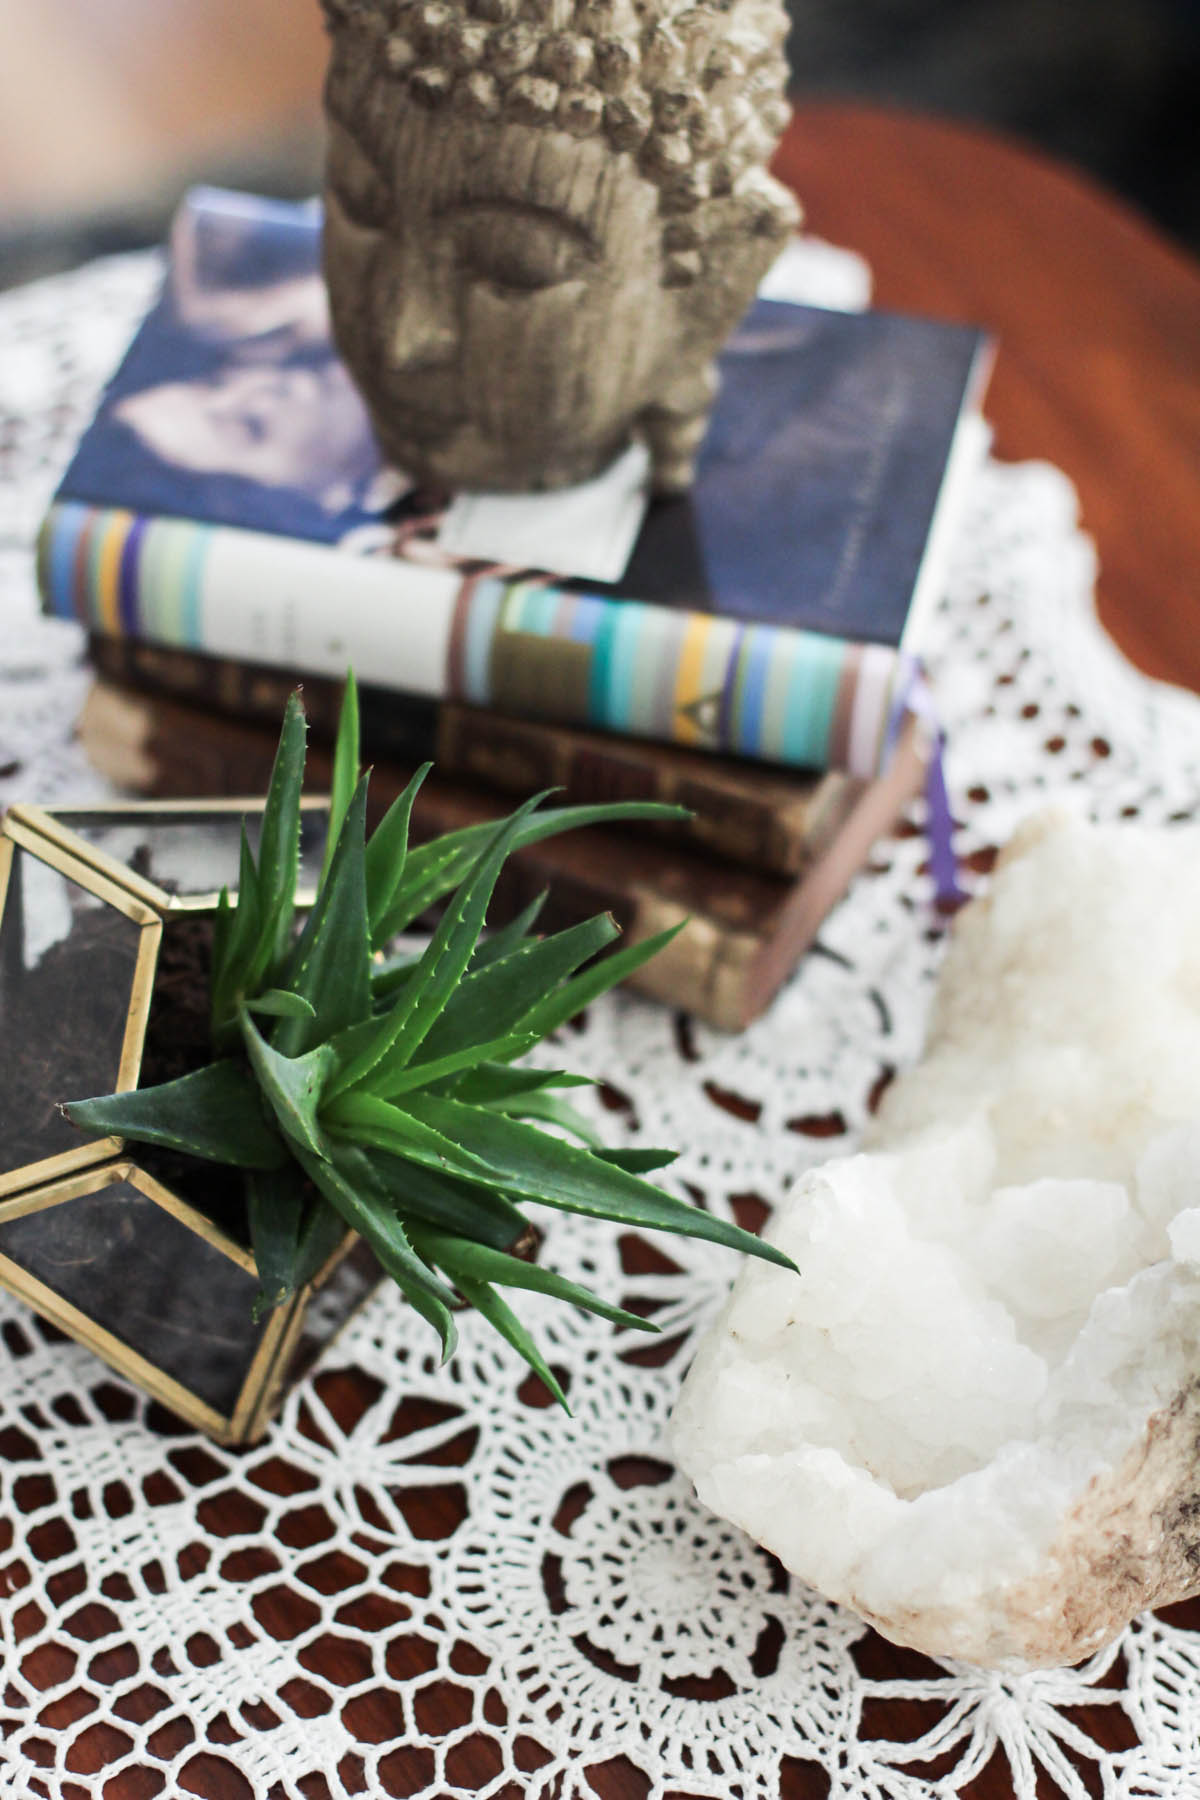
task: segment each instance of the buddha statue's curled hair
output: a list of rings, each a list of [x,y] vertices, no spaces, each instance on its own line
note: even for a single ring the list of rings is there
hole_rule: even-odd
[[[414,103],[429,109],[449,108],[473,118],[557,129],[579,139],[602,134],[614,151],[629,153],[658,190],[664,221],[665,278],[669,285],[685,285],[701,275],[703,242],[711,230],[727,230],[731,205],[740,228],[778,239],[793,228],[797,208],[786,190],[766,175],[766,165],[790,113],[785,97],[787,17],[779,0],[321,0],[331,31],[360,33],[378,40],[378,62]]]

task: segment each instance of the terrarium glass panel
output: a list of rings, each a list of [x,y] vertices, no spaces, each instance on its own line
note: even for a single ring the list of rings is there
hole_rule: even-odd
[[[126,1179],[116,1178],[91,1192],[0,1223],[0,1254],[224,1416],[231,1416],[267,1324],[254,1324],[253,1305],[258,1279]]]
[[[285,1386],[290,1388],[308,1374],[324,1350],[349,1321],[383,1279],[383,1271],[370,1247],[361,1239],[357,1239],[322,1285],[313,1292],[306,1308],[302,1328],[286,1371]]]
[[[31,853],[14,844],[0,932],[0,1179],[23,1166],[79,1149],[89,1141],[59,1112],[57,1102],[70,1097],[110,1092],[117,1084],[141,933],[140,925]]]
[[[182,901],[209,897],[225,886],[236,891],[240,861],[240,843],[243,815],[252,851],[258,855],[262,808],[210,809],[201,805],[184,809],[55,809],[53,818],[91,848]],[[302,812],[300,890],[315,888],[324,854],[327,813],[314,807]]]

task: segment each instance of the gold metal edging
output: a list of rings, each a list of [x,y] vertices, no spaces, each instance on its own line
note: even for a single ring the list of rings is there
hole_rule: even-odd
[[[0,1283],[162,1403],[221,1443],[232,1445],[256,1442],[271,1420],[305,1326],[309,1305],[358,1242],[358,1235],[350,1229],[317,1275],[285,1308],[277,1309],[256,1349],[231,1418],[226,1417],[0,1252]],[[120,1181],[128,1183],[251,1274],[256,1273],[252,1255],[223,1233],[220,1228],[126,1158],[18,1196],[0,1205],[0,1225],[99,1191]],[[356,1306],[328,1342],[333,1343],[360,1307]]]
[[[263,1332],[241,1386],[230,1421],[231,1434],[235,1441],[242,1441],[249,1423],[255,1414],[263,1385],[275,1363],[280,1340],[290,1320],[295,1301],[288,1309],[274,1308]]]
[[[4,861],[10,864],[13,846],[21,847],[141,925],[139,941],[115,1083],[115,1092],[134,1089],[139,1074],[162,927],[161,916],[123,893],[88,868],[72,869],[72,858],[52,839],[25,840],[28,827],[18,818],[12,838],[0,841],[0,847],[8,851]],[[40,1187],[74,1171],[103,1162],[122,1151],[124,1143],[120,1137],[111,1135],[0,1174],[0,1197]],[[7,868],[0,868],[0,875],[7,876]]]
[[[81,812],[94,810],[98,813],[125,813],[126,806],[111,809],[99,806],[94,809],[80,806],[59,808],[23,803],[12,809],[19,821],[38,833],[44,840],[54,844],[160,913],[166,909],[170,899],[168,892],[93,846],[61,822],[60,812]]]
[[[257,1277],[258,1271],[252,1252],[228,1234],[222,1228],[143,1169],[134,1161],[117,1166],[125,1171],[123,1177],[154,1203],[167,1212],[250,1275]]]
[[[24,1167],[0,1178],[0,1223],[97,1190],[104,1183],[94,1165],[119,1154],[123,1147],[122,1139],[109,1137]],[[71,1181],[65,1179],[76,1170],[88,1171]]]
[[[260,796],[242,798],[225,796],[210,798],[131,799],[110,803],[52,805],[37,809],[57,821],[63,814],[88,813],[98,817],[149,817],[164,816],[185,818],[202,813],[222,814],[261,811],[265,810],[265,799]]]
[[[312,1293],[311,1286],[300,1296],[280,1343],[276,1357],[259,1391],[254,1412],[239,1442],[253,1443],[259,1440],[272,1420],[285,1386],[297,1347],[302,1337]]]
[[[86,842],[61,822],[57,812],[88,811],[100,815],[230,815],[262,812],[262,799],[216,801],[134,802],[115,807],[47,809],[25,804],[10,809],[0,829],[0,913],[7,893],[15,847],[20,847],[142,927],[117,1078],[117,1091],[133,1089],[139,1073],[165,914],[214,910],[219,895],[174,897]],[[0,1253],[0,1283],[154,1398],[219,1442],[234,1444],[254,1440],[266,1428],[301,1337],[310,1301],[354,1246],[357,1234],[348,1231],[319,1273],[286,1310],[277,1311],[257,1347],[230,1419],[6,1256]],[[0,1198],[11,1193],[13,1198],[0,1206],[0,1223],[66,1203],[124,1180],[252,1276],[258,1273],[253,1255],[213,1222],[134,1163],[107,1161],[124,1148],[121,1138],[110,1137],[0,1176]],[[305,797],[300,804],[305,812],[328,809],[327,797]],[[298,905],[311,905],[316,893],[297,893]]]
[[[207,915],[216,914],[220,901],[220,890],[211,890],[201,893],[171,896],[166,911],[169,916]],[[295,905],[298,912],[308,911],[315,904],[317,891],[314,887],[298,887],[295,894]],[[231,903],[237,904],[237,888],[230,890]]]
[[[232,1417],[228,1419],[140,1354],[0,1253],[0,1281],[163,1403],[222,1442],[233,1444],[245,1441],[264,1411],[263,1399],[282,1356],[290,1353],[289,1334],[293,1339],[302,1325],[308,1290],[287,1309],[274,1316],[255,1351]],[[0,1207],[0,1224],[101,1191],[106,1186],[125,1181],[251,1275],[257,1274],[252,1255],[212,1222],[127,1159],[16,1198]]]
[[[7,815],[28,831],[36,832],[42,843],[51,843],[154,909],[160,915],[214,912],[219,900],[219,889],[183,896],[171,894],[81,838],[62,822],[62,816],[80,812],[111,819],[147,817],[193,818],[261,815],[265,810],[265,799],[261,796],[202,800],[127,801],[114,806],[40,806],[27,803],[16,804]],[[329,796],[302,796],[300,806],[302,814],[329,810]],[[315,904],[316,888],[298,889],[295,902],[302,910]],[[25,848],[35,848],[21,837]]]
[[[359,1233],[349,1227],[337,1246],[314,1276],[305,1291],[310,1294],[322,1288],[359,1241]]]
[[[265,1403],[272,1394],[277,1372],[303,1326],[307,1306],[308,1290],[294,1296],[287,1306],[275,1309],[250,1366],[231,1420],[231,1431],[234,1441],[239,1443],[249,1441],[262,1426],[264,1411],[269,1418],[271,1407]]]
[[[5,1256],[0,1253],[0,1282],[45,1318],[65,1332],[174,1413],[221,1442],[231,1442],[231,1425],[227,1418],[108,1331]]]
[[[359,1241],[359,1234],[348,1228],[340,1242],[314,1277],[293,1300],[286,1316],[286,1327],[271,1364],[257,1389],[256,1402],[247,1424],[239,1431],[243,1400],[249,1396],[251,1384],[257,1371],[253,1367],[234,1418],[236,1442],[256,1442],[272,1418],[305,1326],[311,1303]]]
[[[161,918],[156,917],[142,927],[128,1005],[125,1030],[114,1092],[126,1092],[136,1088],[140,1072],[163,927]]]
[[[240,1244],[215,1223],[157,1180],[127,1155],[116,1161],[110,1161],[100,1168],[90,1168],[68,1180],[55,1180],[0,1202],[0,1223],[98,1192],[106,1186],[126,1182],[250,1275],[257,1276],[257,1268],[251,1251]],[[110,1138],[107,1142],[120,1148],[121,1140]]]
[[[161,919],[161,910],[134,895],[125,884],[109,878],[92,863],[80,857],[75,850],[67,848],[57,834],[49,835],[28,822],[23,815],[36,813],[37,808],[13,807],[7,816],[3,829],[11,840],[72,881],[141,926]]]
[[[131,798],[109,803],[100,801],[89,804],[72,802],[34,807],[26,802],[12,809],[36,813],[43,817],[57,821],[63,814],[82,813],[114,817],[185,817],[207,813],[225,814],[264,813],[266,805],[265,797],[261,794],[250,796],[227,796],[187,798]],[[316,811],[329,808],[329,795],[304,795],[300,803],[302,811]]]
[[[13,842],[0,827],[0,922],[3,917],[11,869],[14,847]]]

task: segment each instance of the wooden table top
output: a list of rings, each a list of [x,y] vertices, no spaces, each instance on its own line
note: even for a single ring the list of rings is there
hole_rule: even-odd
[[[1004,459],[1047,458],[1070,476],[1079,491],[1083,523],[1099,545],[1099,615],[1127,654],[1147,672],[1200,690],[1200,266],[1091,181],[990,132],[872,109],[810,104],[796,116],[778,155],[777,171],[802,198],[811,230],[862,253],[873,267],[876,304],[985,325],[999,335],[999,355],[985,409],[996,428],[996,453]]]
[[[1091,185],[1006,141],[961,127],[846,106],[807,107],[787,133],[777,167],[803,198],[813,230],[864,253],[874,269],[879,304],[987,324],[1000,336],[1000,354],[987,410],[997,426],[997,451],[1005,458],[1048,457],[1077,482],[1085,523],[1098,541],[1102,564],[1101,613],[1123,646],[1149,671],[1200,686],[1200,600],[1194,586],[1200,559],[1200,514],[1194,484],[1200,460],[1200,273],[1145,225]],[[247,1785],[218,1750],[189,1764],[190,1791],[213,1800],[248,1793]],[[877,1677],[926,1674],[933,1666],[871,1634],[855,1652],[866,1672]],[[1129,1746],[1133,1731],[1120,1707],[1078,1708],[1074,1721],[1108,1750]],[[618,1758],[590,1774],[601,1800],[642,1800],[647,1783],[631,1765]],[[910,1740],[926,1727],[918,1706],[877,1702],[870,1735]],[[785,1800],[819,1800],[829,1785],[816,1766],[788,1759],[783,1776]],[[1012,1800],[1008,1767],[997,1757],[964,1791],[964,1800]],[[109,1800],[129,1800],[152,1790],[128,1769],[102,1787]],[[358,1406],[352,1374],[335,1372],[323,1381],[350,1384],[344,1394],[323,1393],[326,1404]],[[419,1535],[435,1537],[452,1527],[415,1495],[428,1512]],[[100,1782],[108,1751],[97,1737],[90,1775]],[[291,1635],[285,1595],[269,1629]],[[1200,1626],[1195,1605],[1173,1610],[1175,1619]],[[330,1638],[324,1653],[332,1662],[349,1653]],[[219,1530],[220,1495],[208,1523]]]

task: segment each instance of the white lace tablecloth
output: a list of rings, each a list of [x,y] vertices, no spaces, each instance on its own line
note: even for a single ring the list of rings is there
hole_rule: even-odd
[[[546,1406],[513,1357],[468,1315],[452,1366],[435,1369],[427,1330],[392,1290],[378,1293],[254,1452],[218,1451],[147,1406],[83,1350],[40,1329],[19,1303],[0,1295],[0,1791],[14,1796],[100,1794],[123,1772],[126,1792],[309,1799],[355,1794],[587,1796],[599,1780],[623,1795],[931,1800],[1007,1764],[1016,1796],[1200,1796],[1200,1636],[1149,1615],[1082,1669],[1006,1679],[893,1651],[698,1506],[665,1457],[662,1432],[692,1346],[732,1278],[728,1254],[673,1239],[651,1273],[627,1275],[615,1230],[559,1221],[546,1255],[603,1291],[653,1301],[668,1344],[665,1360],[593,1319],[527,1301],[526,1309],[571,1394],[573,1420]],[[1092,615],[1093,557],[1068,482],[1051,467],[989,465],[978,482],[947,592],[929,632],[929,663],[950,741],[948,774],[968,871],[981,872],[1020,816],[1052,796],[1105,816],[1168,821],[1197,808],[1200,702],[1137,677],[1107,644]],[[593,1008],[570,1045],[575,1067],[607,1078],[609,1138],[686,1146],[672,1178],[719,1210],[775,1203],[812,1162],[852,1145],[883,1077],[915,1056],[940,945],[915,832],[884,843],[766,1019],[735,1039],[622,995]],[[29,543],[58,472],[156,279],[151,257],[100,264],[0,299],[0,801],[104,792],[71,737],[87,681],[79,632],[37,615]],[[418,1536],[412,1500],[433,1497],[446,1535]]]

